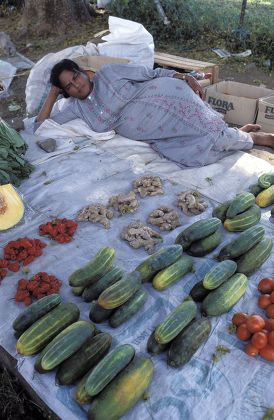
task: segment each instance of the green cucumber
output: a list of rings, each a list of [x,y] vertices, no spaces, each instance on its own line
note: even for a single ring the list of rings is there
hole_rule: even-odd
[[[229,200],[229,201],[224,202],[218,206],[214,208],[212,213],[212,217],[215,217],[219,219],[220,219],[223,223],[226,218],[226,213],[232,201],[233,200]]]
[[[254,205],[247,210],[231,219],[226,219],[224,223],[224,227],[229,231],[234,232],[236,232],[240,231],[241,232],[257,224],[258,222],[261,218],[261,212],[260,208],[256,205]]]
[[[90,320],[96,323],[99,323],[103,322],[109,318],[113,312],[113,309],[105,309],[100,306],[97,301],[93,301],[92,303],[91,301],[89,316]]]
[[[258,182],[260,186],[264,189],[266,189],[273,185],[274,183],[274,172],[269,172],[271,173],[266,173],[261,175],[258,179]]]
[[[155,355],[157,355],[165,351],[169,347],[170,343],[165,344],[161,344],[156,341],[155,336],[155,330],[154,330],[148,339],[147,344],[147,351],[152,354]]]
[[[195,302],[202,302],[209,293],[210,291],[204,288],[203,283],[203,281],[200,281],[194,285],[190,292],[190,295]]]
[[[72,287],[71,289],[72,293],[76,296],[81,296],[85,288],[80,286],[78,287]]]
[[[210,235],[216,231],[221,225],[221,221],[217,218],[207,218],[209,219],[205,219],[199,220],[186,228],[182,233],[183,238],[189,243],[202,239]]]
[[[203,285],[206,289],[210,290],[215,289],[218,287],[227,280],[236,272],[237,268],[237,263],[234,261],[230,260],[226,260],[219,263],[210,270],[205,276],[203,281]]]
[[[85,386],[86,380],[90,373],[91,373],[92,369],[81,379],[81,380],[77,386],[75,394],[75,398],[77,402],[77,403],[82,405],[87,404],[91,402],[93,398],[89,395],[87,394]]]
[[[261,241],[243,255],[237,260],[237,271],[246,275],[249,275],[255,271],[268,259],[271,254],[273,244],[271,238],[264,237]]]
[[[148,297],[148,293],[145,290],[141,288],[126,302],[115,310],[113,314],[110,316],[109,323],[111,327],[115,328],[121,325],[138,312],[145,303],[146,302]]]
[[[193,258],[186,256],[182,256],[173,264],[157,273],[152,282],[153,287],[158,290],[164,290],[180,280],[189,272],[193,270]]]
[[[85,301],[88,302],[98,299],[99,295],[107,288],[115,283],[122,278],[124,274],[123,270],[115,266],[112,270],[107,273],[97,281],[84,289],[82,296]]]
[[[255,197],[264,189],[257,183],[255,184],[250,185],[248,189],[249,189],[249,192],[253,194]]]
[[[252,206],[255,204],[255,197],[252,193],[248,192],[243,192],[239,194],[232,200],[232,201],[228,209],[227,208],[226,217],[227,219],[231,219],[238,215],[238,214],[242,213],[247,210]]]
[[[205,256],[206,255],[214,250],[221,242],[222,236],[221,231],[219,228],[218,230],[212,234],[204,238],[199,240],[192,243],[186,252],[192,256],[199,257]]]

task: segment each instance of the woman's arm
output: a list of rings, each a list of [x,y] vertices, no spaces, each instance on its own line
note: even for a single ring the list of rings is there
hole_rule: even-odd
[[[42,107],[37,116],[36,121],[37,122],[41,123],[48,118],[49,118],[50,115],[54,104],[55,103],[57,98],[60,93],[60,89],[58,87],[54,86],[52,86],[44,103]]]

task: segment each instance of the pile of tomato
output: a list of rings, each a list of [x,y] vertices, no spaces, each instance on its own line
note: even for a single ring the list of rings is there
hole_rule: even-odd
[[[44,272],[39,272],[33,276],[30,280],[24,279],[23,278],[18,281],[17,288],[15,296],[15,300],[18,302],[24,302],[25,305],[28,306],[33,302],[33,298],[38,300],[46,296],[54,293],[58,293],[62,284],[63,283],[53,275],[49,275],[48,273]]]
[[[266,310],[267,319],[265,319],[261,316],[257,314],[250,315],[241,312],[234,315],[232,319],[232,323],[236,328],[236,334],[239,339],[243,341],[249,341],[245,347],[245,352],[250,356],[254,357],[258,355],[269,361],[274,361],[274,278],[263,278],[258,285],[258,289],[261,294],[259,297],[258,302],[259,307]]]
[[[70,242],[76,230],[78,225],[77,224],[74,220],[66,219],[67,218],[59,219],[58,218],[53,220],[39,226],[39,234],[42,235],[46,235],[59,243],[66,243]]]

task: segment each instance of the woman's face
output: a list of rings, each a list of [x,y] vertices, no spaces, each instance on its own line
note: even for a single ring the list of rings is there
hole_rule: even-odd
[[[75,71],[63,70],[59,76],[59,80],[63,90],[70,96],[80,99],[85,99],[90,93],[92,89],[91,83],[87,75],[83,72],[76,70]]]

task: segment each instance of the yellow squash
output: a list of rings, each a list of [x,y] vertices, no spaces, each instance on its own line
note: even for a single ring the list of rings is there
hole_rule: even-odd
[[[18,223],[22,218],[24,214],[24,205],[19,195],[11,184],[8,184],[0,186],[0,231],[9,229]]]

